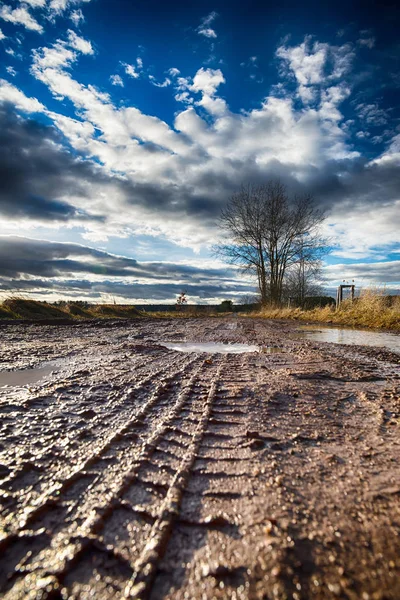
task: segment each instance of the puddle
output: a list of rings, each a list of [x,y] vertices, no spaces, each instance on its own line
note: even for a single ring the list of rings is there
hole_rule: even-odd
[[[339,327],[303,326],[295,334],[314,341],[325,342],[348,345],[364,345],[376,347],[382,347],[395,352],[400,353],[400,335],[395,333],[368,331],[370,330],[363,330],[343,329]]]
[[[54,364],[47,364],[46,366],[29,369],[25,369],[14,371],[4,371],[0,372],[0,387],[8,386],[15,387],[20,387],[33,384],[41,380],[53,372],[57,370],[57,366]]]
[[[259,348],[259,352],[262,353],[268,354],[283,353],[287,351],[282,348],[271,346],[262,346]]]
[[[197,342],[173,342],[169,343],[163,343],[162,345],[172,350],[183,352],[225,353],[234,354],[253,352],[260,352],[260,347],[255,345],[242,344],[238,343],[233,343],[227,344],[215,342],[195,343]]]

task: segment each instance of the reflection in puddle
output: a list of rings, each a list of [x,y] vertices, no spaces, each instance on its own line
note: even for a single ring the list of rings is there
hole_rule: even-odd
[[[364,345],[378,347],[383,347],[396,352],[400,352],[400,335],[395,333],[368,331],[370,330],[358,330],[315,326],[303,326],[296,333],[301,336],[316,341],[350,345]]]
[[[217,353],[225,353],[234,354],[252,352],[260,352],[260,346],[236,343],[227,344],[215,342],[195,343],[197,342],[178,342],[172,343],[163,343],[162,345],[172,350],[183,352],[194,352]]]
[[[287,352],[282,348],[281,348],[273,346],[261,346],[259,350],[259,352],[267,354],[271,354]]]
[[[0,372],[0,387],[5,386],[21,387],[21,386],[33,384],[41,380],[55,371],[57,367],[53,364],[42,367],[12,371],[6,371]]]

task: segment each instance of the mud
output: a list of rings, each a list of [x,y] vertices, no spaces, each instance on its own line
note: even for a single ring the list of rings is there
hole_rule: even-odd
[[[10,599],[68,598],[231,599],[330,599],[373,600],[400,599],[400,356],[383,349],[320,343],[292,336],[295,325],[248,319],[151,320],[57,326],[13,324],[1,327],[1,371],[34,370],[58,363],[40,380],[0,387],[0,561],[0,597]],[[184,340],[206,343],[243,344],[275,349],[273,353],[213,354],[176,352],[161,345]]]

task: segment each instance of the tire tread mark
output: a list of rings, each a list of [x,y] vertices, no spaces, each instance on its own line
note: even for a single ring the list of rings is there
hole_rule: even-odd
[[[210,388],[199,423],[192,437],[188,452],[181,462],[162,505],[159,516],[153,526],[147,543],[141,555],[134,565],[134,575],[125,588],[124,597],[139,600],[143,600],[149,597],[157,568],[157,564],[165,549],[172,531],[173,524],[179,515],[181,500],[189,479],[193,465],[196,459],[210,415],[218,386],[218,382],[224,362],[221,362]]]

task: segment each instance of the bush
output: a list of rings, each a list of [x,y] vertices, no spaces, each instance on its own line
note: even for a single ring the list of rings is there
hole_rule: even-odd
[[[221,302],[217,310],[219,311],[217,312],[232,312],[233,310],[233,302],[230,300],[225,300]]]
[[[311,310],[317,308],[323,308],[326,306],[335,306],[335,299],[330,296],[311,296],[305,298],[304,304],[303,306],[304,310]]]

